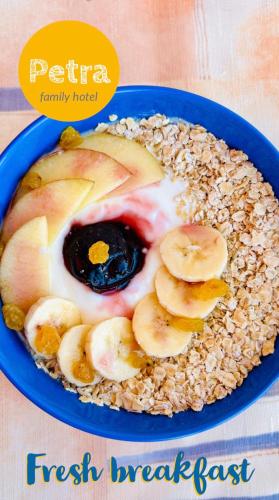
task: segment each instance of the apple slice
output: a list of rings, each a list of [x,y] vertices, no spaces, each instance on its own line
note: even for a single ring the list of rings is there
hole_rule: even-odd
[[[3,253],[0,266],[0,287],[2,299],[4,303],[17,304],[25,313],[39,298],[49,294],[49,272],[48,263],[49,259],[47,251],[48,247],[48,229],[46,217],[37,217],[28,222],[15,232],[7,244]]]
[[[107,154],[127,168],[133,175],[122,185],[112,191],[111,195],[115,196],[122,195],[133,190],[161,180],[165,176],[159,162],[146,148],[135,141],[120,137],[104,133],[96,134],[85,136],[82,144],[77,147],[98,151]]]
[[[92,189],[93,185],[91,181],[80,179],[75,179],[71,180],[64,180],[52,182],[34,190],[26,194],[18,200],[8,213],[4,222],[2,239],[5,243],[18,228],[33,218],[45,215],[47,217],[49,237],[49,244],[53,241],[67,219],[80,208],[83,201]]]
[[[89,196],[90,201],[95,201],[101,198],[125,182],[131,175],[129,171],[122,165],[107,155],[96,151],[81,149],[60,151],[47,155],[34,164],[23,179],[21,185],[21,190],[28,189],[28,182],[35,183],[36,188],[36,180],[41,186],[51,182],[66,179],[86,179],[94,182],[94,186]]]

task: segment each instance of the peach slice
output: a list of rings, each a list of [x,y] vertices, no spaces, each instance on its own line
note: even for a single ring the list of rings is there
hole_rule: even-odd
[[[122,195],[133,190],[161,180],[164,176],[161,166],[157,159],[143,146],[133,140],[129,140],[125,138],[104,133],[96,134],[85,136],[82,144],[77,147],[98,151],[107,154],[126,167],[133,175],[122,185],[112,191],[111,195],[115,196]]]
[[[0,289],[3,302],[15,304],[25,312],[29,309],[31,305],[41,297],[49,294],[49,275],[47,247],[48,247],[48,229],[46,217],[37,217],[28,222],[15,232],[7,244],[2,257],[0,267]]]
[[[67,219],[80,208],[83,201],[92,189],[93,185],[91,181],[81,179],[65,180],[52,182],[30,192],[21,197],[7,214],[3,227],[3,241],[6,242],[18,228],[33,218],[45,215],[47,218],[49,234],[49,244],[53,241]]]
[[[51,182],[66,179],[86,179],[94,182],[94,186],[89,196],[90,201],[95,201],[101,198],[125,182],[131,175],[129,171],[122,165],[105,154],[95,151],[83,149],[76,149],[74,150],[60,151],[47,155],[34,164],[23,179],[21,185],[21,190],[28,188],[28,178],[32,189],[32,182],[37,188],[36,179],[41,186]]]

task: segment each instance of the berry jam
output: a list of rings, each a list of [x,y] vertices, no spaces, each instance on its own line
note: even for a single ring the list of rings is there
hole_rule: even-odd
[[[116,221],[112,220],[86,225],[85,226],[77,225],[72,226],[71,230],[65,238],[63,248],[63,254],[65,265],[69,272],[77,279],[92,289],[94,292],[102,294],[124,289],[129,283],[133,276],[141,270],[144,264],[146,244],[131,227],[120,221]],[[93,264],[89,258],[89,250],[92,245],[100,241],[106,243],[109,247],[109,253],[106,262],[98,264]]]

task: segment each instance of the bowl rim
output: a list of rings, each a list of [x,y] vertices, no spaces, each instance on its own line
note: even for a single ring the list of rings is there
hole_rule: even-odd
[[[56,407],[50,407],[44,397],[37,397],[31,389],[26,389],[8,367],[3,365],[0,358],[0,368],[11,383],[29,400],[42,410],[53,417],[66,424],[90,434],[111,439],[135,442],[155,442],[171,440],[197,434],[208,430],[226,422],[244,411],[257,401],[279,378],[279,365],[277,375],[262,385],[262,389],[254,396],[247,399],[246,403],[240,405],[238,409],[228,409],[226,416],[216,417],[213,422],[205,423],[201,421],[195,430],[189,432],[186,428],[184,432],[174,430],[171,434],[167,431],[162,432],[154,438],[147,433],[143,433],[137,436],[130,430],[123,431],[123,430],[104,431],[98,427],[78,419],[78,417],[71,415],[71,418],[64,414],[63,411]],[[274,145],[257,129],[246,120],[242,116],[217,102],[197,94],[180,89],[169,87],[153,85],[126,85],[118,87],[115,94],[124,94],[127,92],[148,92],[156,90],[156,92],[169,92],[183,95],[186,94],[198,102],[210,103],[221,110],[243,122],[250,129],[254,136],[260,138],[273,153],[279,156],[278,151]],[[53,120],[44,116],[40,116],[20,132],[8,145],[3,151],[0,156],[0,165],[7,160],[12,152],[15,143],[26,138],[35,129],[45,122]],[[153,419],[157,416],[150,415]],[[278,347],[278,338],[277,340],[277,349]],[[122,409],[120,411],[127,411]]]
[[[207,102],[213,105],[218,109],[222,110],[230,115],[243,122],[249,129],[272,149],[275,154],[279,155],[278,149],[273,144],[263,133],[238,113],[235,112],[214,100],[186,90],[171,87],[156,85],[123,85],[116,88],[115,94],[122,94],[128,92],[147,92],[156,90],[156,92],[170,92],[183,95],[186,94],[192,98],[205,103]],[[0,164],[2,163],[13,147],[15,142],[29,135],[32,130],[41,125],[41,123],[49,121],[57,121],[42,115],[33,121],[14,137],[10,143],[3,150],[0,155]],[[77,121],[78,124],[86,119]]]

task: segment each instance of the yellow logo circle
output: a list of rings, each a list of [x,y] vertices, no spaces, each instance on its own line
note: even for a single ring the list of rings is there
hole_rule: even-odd
[[[112,44],[104,34],[94,27],[81,21],[60,21],[48,25],[36,32],[29,40],[22,51],[19,62],[19,79],[22,90],[26,98],[33,107],[43,114],[51,118],[63,121],[73,121],[83,119],[93,115],[105,107],[114,95],[119,79],[119,64],[117,54]]]

